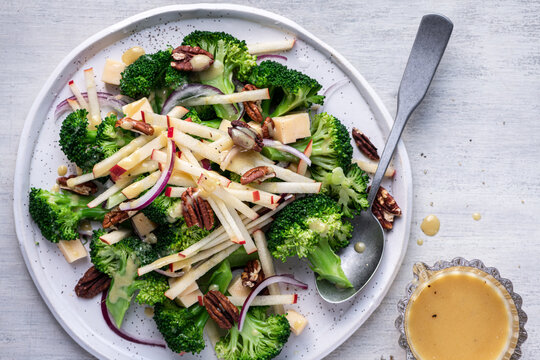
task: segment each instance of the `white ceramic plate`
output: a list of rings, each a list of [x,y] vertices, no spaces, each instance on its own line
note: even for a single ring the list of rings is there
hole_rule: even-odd
[[[72,78],[82,89],[84,85],[82,69],[92,66],[99,79],[106,58],[120,59],[122,52],[134,45],[141,45],[149,52],[180,44],[183,36],[196,29],[228,32],[248,42],[294,37],[298,40],[293,50],[288,53],[288,66],[298,69],[317,79],[326,88],[345,77],[351,80],[326,100],[325,110],[340,118],[348,127],[357,126],[367,133],[379,149],[383,149],[384,139],[392,122],[391,117],[379,98],[362,76],[341,55],[291,20],[263,10],[234,5],[197,5],[178,5],[160,8],[137,15],[103,30],[85,41],[68,55],[53,72],[30,109],[21,138],[15,175],[14,206],[17,233],[22,253],[33,280],[52,313],[63,327],[81,346],[99,358],[120,359],[177,359],[178,355],[164,349],[134,344],[121,339],[112,333],[101,317],[98,299],[86,300],[77,298],[72,288],[90,264],[89,260],[83,260],[71,265],[66,262],[56,246],[43,238],[28,214],[27,197],[30,186],[49,188],[55,183],[57,166],[68,163],[58,147],[59,123],[54,123],[52,114],[57,103],[70,95],[66,83]],[[381,265],[369,284],[353,301],[339,305],[326,304],[316,293],[312,273],[304,263],[292,260],[278,266],[280,271],[293,273],[301,280],[309,283],[311,289],[300,293],[297,310],[309,318],[309,326],[299,338],[292,335],[279,358],[308,359],[322,358],[338,346],[365,322],[382,301],[398,271],[407,247],[412,211],[412,181],[409,161],[404,146],[400,143],[394,160],[397,174],[393,180],[387,183],[404,212],[404,216],[396,221],[394,230],[388,234],[387,244]],[[124,323],[124,329],[137,336],[156,339],[160,338],[153,321],[145,316],[142,307],[132,306]],[[211,358],[214,351],[208,346],[198,357]],[[191,358],[184,354],[183,359]]]

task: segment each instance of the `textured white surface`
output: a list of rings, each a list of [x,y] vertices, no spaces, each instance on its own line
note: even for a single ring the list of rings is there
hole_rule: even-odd
[[[536,278],[539,270],[540,247],[536,216],[540,208],[537,158],[540,142],[536,134],[540,129],[540,80],[539,57],[540,3],[527,1],[375,2],[366,3],[339,1],[334,2],[312,1],[307,7],[302,1],[249,1],[244,4],[262,7],[291,18],[333,46],[352,62],[375,88],[392,112],[399,82],[420,17],[427,12],[440,12],[450,17],[455,23],[454,33],[430,91],[408,125],[404,137],[413,167],[415,192],[413,222],[409,250],[397,279],[382,305],[361,329],[329,357],[352,359],[404,358],[404,353],[397,345],[398,334],[393,325],[397,314],[395,305],[411,275],[411,265],[418,260],[432,263],[437,259],[459,256],[482,259],[487,266],[497,266],[503,276],[511,279],[524,300],[524,309],[529,315],[528,327],[529,339],[523,348],[525,359],[535,358],[540,349],[538,341],[540,302]],[[0,351],[2,358],[17,359],[39,356],[44,359],[71,358],[91,358],[60,328],[43,303],[23,265],[14,232],[11,206],[13,170],[20,130],[29,105],[56,64],[75,46],[90,35],[130,15],[169,3],[160,1],[127,5],[119,1],[23,3],[16,1],[3,1],[0,5],[0,96],[3,100],[4,122],[0,137],[0,155],[5,162],[0,177],[0,200],[5,204],[0,209],[0,221],[5,236],[0,243],[0,270],[3,276],[0,291]],[[442,223],[440,233],[431,239],[421,235],[419,225],[423,217],[431,213],[438,215]],[[483,219],[476,223],[471,216],[472,212],[480,212]],[[415,245],[417,237],[425,239],[423,247]]]

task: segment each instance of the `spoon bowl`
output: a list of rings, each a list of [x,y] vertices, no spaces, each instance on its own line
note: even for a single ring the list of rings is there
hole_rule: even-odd
[[[441,15],[429,14],[422,18],[399,88],[398,97],[398,105],[394,124],[391,130],[374,176],[368,196],[369,208],[353,219],[352,224],[356,230],[351,241],[351,245],[360,242],[365,243],[365,250],[361,253],[357,252],[353,246],[346,247],[340,254],[343,271],[353,286],[352,288],[338,288],[333,284],[325,280],[320,279],[316,280],[317,289],[322,298],[331,303],[340,303],[348,300],[355,296],[371,279],[379,266],[384,252],[385,240],[385,232],[378,221],[372,213],[371,208],[380,186],[386,170],[390,163],[404,128],[412,113],[424,98],[448,43],[454,24],[447,18]]]

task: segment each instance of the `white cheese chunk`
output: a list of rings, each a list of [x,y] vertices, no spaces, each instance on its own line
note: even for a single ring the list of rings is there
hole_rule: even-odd
[[[175,298],[175,302],[181,306],[188,307],[198,302],[199,297],[203,297],[203,296],[202,292],[198,289],[186,295],[181,295]]]
[[[141,237],[147,236],[149,234],[157,228],[157,224],[153,222],[144,215],[143,213],[139,212],[139,213],[131,218],[132,223],[137,234]]]
[[[62,253],[69,264],[77,260],[84,258],[88,255],[87,251],[79,238],[75,240],[70,240],[68,241],[64,240],[60,240],[57,245],[59,249]]]
[[[101,80],[106,83],[114,85],[120,85],[121,74],[125,69],[126,65],[122,62],[110,59],[106,59],[106,60]]]
[[[287,312],[286,317],[289,322],[291,327],[291,331],[297,336],[300,335],[307,325],[308,323],[307,319],[304,316],[293,310],[287,310]]]
[[[122,107],[122,110],[126,117],[129,117],[136,120],[142,120],[142,116],[141,111],[153,113],[152,107],[147,98],[145,96],[144,98],[128,104]]]
[[[310,130],[310,121],[308,113],[298,113],[279,117],[274,117],[273,120],[275,129],[274,130],[274,138],[284,144],[292,143],[299,139],[307,137],[311,135]]]

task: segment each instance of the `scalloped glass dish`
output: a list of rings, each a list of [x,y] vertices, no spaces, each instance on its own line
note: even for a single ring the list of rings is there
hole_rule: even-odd
[[[444,352],[444,348],[455,342],[456,355],[460,350],[458,344],[466,344],[468,340],[476,342],[474,348],[484,356],[491,351],[490,357],[503,360],[515,360],[521,357],[521,344],[528,338],[524,326],[528,317],[521,308],[522,300],[518,294],[514,293],[511,281],[501,277],[496,268],[487,267],[479,260],[468,261],[462,258],[456,258],[451,261],[439,261],[431,267],[423,263],[416,263],[413,267],[414,281],[408,284],[405,297],[398,302],[399,315],[394,325],[400,332],[399,344],[407,353],[407,360],[419,359],[429,351],[431,356],[436,356],[437,351],[448,354],[448,349]],[[418,333],[429,331],[433,334],[441,334],[436,329],[441,325],[432,325],[445,320],[445,332],[452,327],[455,337],[451,339],[447,337],[445,341],[437,341],[431,342],[425,337],[419,341]],[[467,287],[467,302],[461,302],[459,296],[460,291],[464,293]],[[457,286],[462,288],[453,291],[447,286]],[[469,334],[470,329],[477,329],[479,333]],[[465,351],[471,353],[473,348],[471,344]],[[468,321],[477,321],[466,326],[464,318]],[[476,294],[472,293],[476,287],[480,291]],[[439,314],[430,314],[437,309]],[[441,320],[441,311],[446,318]],[[480,319],[484,320],[482,324],[478,323]],[[447,281],[444,288],[442,281]],[[427,309],[432,310],[428,314]],[[457,342],[458,337],[462,340]],[[417,314],[423,312],[422,316]]]

